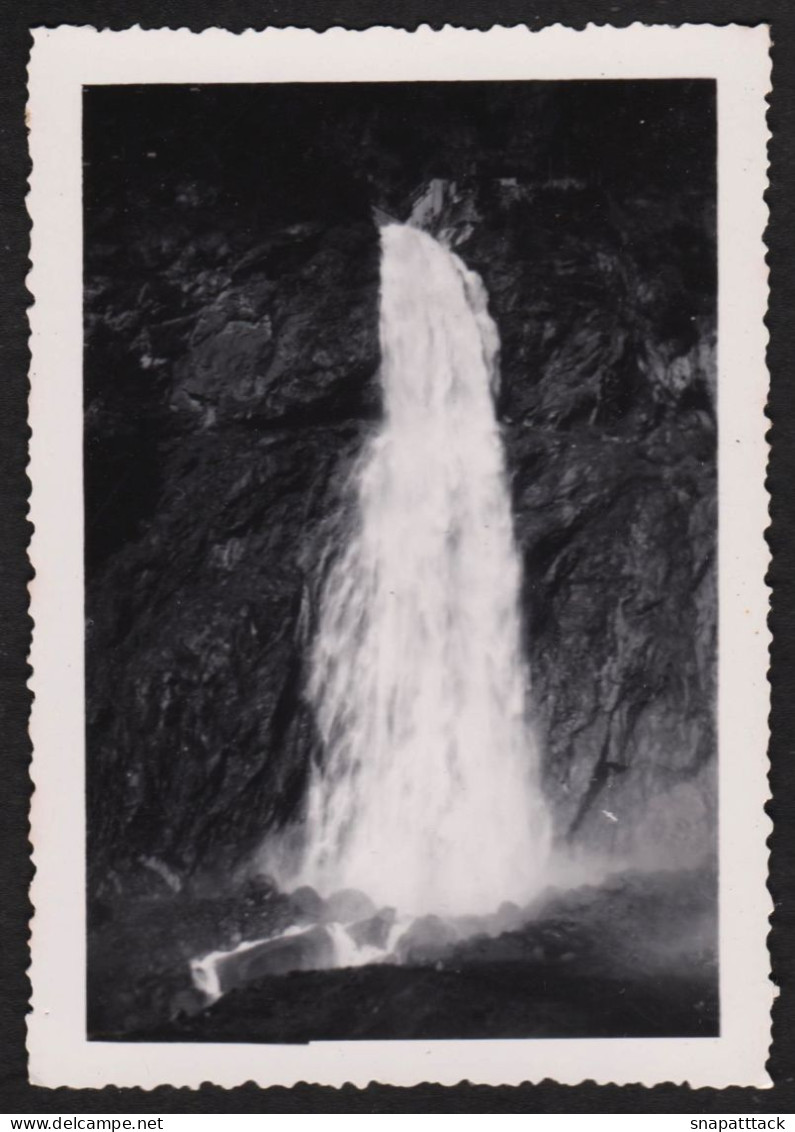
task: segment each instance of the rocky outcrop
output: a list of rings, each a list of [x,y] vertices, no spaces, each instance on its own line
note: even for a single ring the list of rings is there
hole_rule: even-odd
[[[516,535],[524,558],[526,648],[531,661],[538,735],[545,751],[546,780],[561,837],[593,851],[650,863],[684,864],[711,852],[714,833],[714,661],[716,600],[715,363],[714,316],[709,297],[711,216],[685,194],[664,203],[648,193],[620,203],[576,181],[540,186],[513,181],[477,187],[435,182],[414,200],[414,214],[483,275],[502,338],[500,409],[513,492]]]
[[[499,404],[519,543],[525,566],[524,628],[546,784],[561,839],[590,852],[669,864],[701,857],[713,847],[715,594],[714,219],[705,189],[635,177],[603,184],[580,165],[576,176],[553,176],[528,148],[515,175],[474,169],[471,140],[462,139],[454,177],[433,175],[430,147],[411,187],[376,164],[361,178],[361,204],[297,219],[230,203],[229,177],[207,159],[205,177],[149,190],[144,175],[90,212],[86,263],[87,709],[90,862],[94,892],[171,889],[223,879],[300,806],[316,739],[303,693],[303,662],[316,611],[317,587],[334,535],[344,531],[350,469],[380,410],[377,370],[378,236],[371,205],[405,218],[413,210],[483,276],[503,344]]]
[[[290,974],[297,971],[320,970],[333,966],[334,960],[334,943],[326,928],[316,927],[296,934],[260,942],[233,952],[219,960],[214,967],[215,983],[214,989],[219,996],[234,989],[269,976]]]
[[[313,740],[311,720],[302,704],[302,658],[311,623],[313,579],[339,513],[351,461],[359,450],[368,419],[377,411],[377,234],[370,226],[317,231],[299,227],[280,232],[195,291],[195,276],[185,283],[189,313],[152,323],[144,309],[135,319],[148,327],[124,342],[143,374],[160,371],[148,406],[139,391],[106,387],[89,406],[87,447],[117,443],[128,418],[148,409],[146,424],[157,445],[157,502],[145,522],[107,559],[89,595],[89,783],[94,841],[105,868],[106,850],[126,844],[128,861],[145,852],[186,876],[201,859],[227,869],[237,844],[249,846],[300,798]],[[89,319],[92,363],[101,365],[104,328],[122,319],[102,292],[95,296],[97,339]],[[163,323],[169,328],[167,345],[158,335]],[[161,343],[162,353],[152,356],[152,340]]]
[[[431,915],[413,923],[393,955],[363,966],[332,965],[326,928],[315,928],[234,952],[218,959],[216,990],[226,992],[214,1004],[188,983],[187,964],[173,966],[186,943],[211,917],[212,909],[193,907],[190,896],[135,906],[131,933],[129,905],[120,910],[121,923],[106,925],[94,938],[90,1030],[94,1039],[181,1040],[271,1042],[354,1039],[543,1037],[716,1036],[719,1027],[716,952],[716,876],[706,870],[613,874],[600,885],[548,890],[506,926],[495,916],[485,925],[445,921]],[[138,946],[134,933],[145,926],[148,948]],[[218,904],[217,932],[224,933],[224,905]]]

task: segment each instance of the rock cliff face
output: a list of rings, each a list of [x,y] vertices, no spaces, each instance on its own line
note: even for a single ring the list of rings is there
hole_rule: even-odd
[[[710,172],[686,168],[689,121],[709,139],[711,98],[703,90],[679,100],[693,112],[670,123],[670,99],[646,99],[640,111],[668,125],[669,165],[604,166],[625,117],[602,122],[603,144],[562,152],[568,109],[559,110],[557,134],[541,128],[551,95],[537,94],[535,140],[498,168],[474,125],[446,130],[442,161],[429,142],[415,141],[412,169],[390,166],[389,129],[404,120],[384,103],[315,128],[320,166],[345,152],[351,179],[306,186],[313,169],[292,171],[304,195],[296,202],[274,172],[271,203],[250,192],[251,169],[222,147],[201,150],[197,123],[183,109],[172,128],[188,138],[178,161],[162,159],[163,126],[132,109],[134,90],[88,104],[86,290],[87,723],[90,868],[95,891],[178,886],[224,877],[299,806],[316,738],[303,694],[303,669],[326,547],[345,527],[346,486],[352,462],[378,415],[378,234],[372,211],[418,220],[445,238],[485,282],[503,345],[498,410],[507,451],[517,536],[525,566],[524,627],[548,791],[561,841],[636,863],[686,863],[711,851],[714,835],[715,496],[714,205]],[[200,121],[217,125],[228,113],[216,95]],[[366,157],[350,151],[350,138],[367,138]]]

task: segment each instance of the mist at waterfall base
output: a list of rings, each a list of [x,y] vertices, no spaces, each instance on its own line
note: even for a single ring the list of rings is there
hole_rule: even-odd
[[[708,82],[339,84],[92,89],[85,92],[85,392],[88,1033],[97,1040],[280,1042],[352,1038],[707,1036],[717,1033],[715,806],[715,267],[714,92]]]

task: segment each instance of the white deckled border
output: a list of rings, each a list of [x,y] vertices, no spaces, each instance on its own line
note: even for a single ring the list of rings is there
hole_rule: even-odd
[[[557,25],[533,34],[524,27],[486,31],[372,28],[365,31],[288,29],[244,32],[131,29],[121,32],[69,27],[35,30],[30,69],[32,272],[31,464],[34,580],[31,586],[34,794],[31,823],[35,865],[29,1044],[31,1080],[37,1085],[82,1087],[220,1084],[369,1083],[515,1084],[549,1078],[562,1083],[687,1083],[698,1086],[770,1085],[765,1071],[773,996],[766,939],[772,904],[766,888],[768,689],[766,494],[766,267],[764,256],[769,31],[765,27],[636,26],[624,29],[591,26],[580,32]],[[517,1040],[311,1043],[305,1046],[87,1042],[85,1034],[83,545],[82,476],[82,333],[81,86],[120,83],[208,83],[716,77],[719,109],[719,701],[721,965],[721,1037],[712,1039]]]

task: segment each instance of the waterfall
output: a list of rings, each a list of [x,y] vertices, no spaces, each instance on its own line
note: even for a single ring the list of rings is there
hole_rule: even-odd
[[[430,235],[406,225],[382,227],[380,331],[384,419],[355,469],[355,523],[327,572],[311,656],[308,688],[324,753],[311,772],[301,863],[295,879],[326,893],[345,887],[359,888],[377,903],[416,913],[486,913],[507,899],[525,903],[542,880],[550,829],[538,782],[536,747],[527,719],[528,674],[522,655],[519,601],[521,570],[514,539],[501,439],[493,405],[499,341],[480,278]]]

